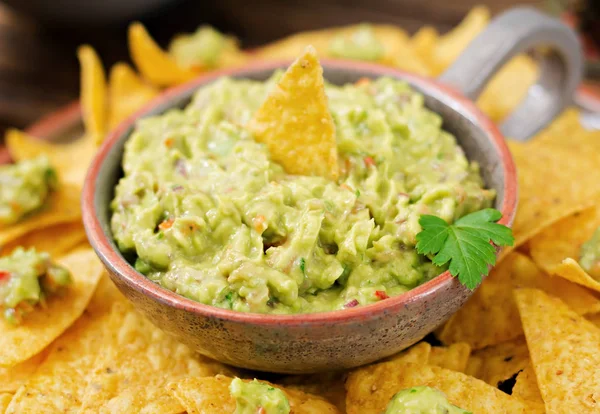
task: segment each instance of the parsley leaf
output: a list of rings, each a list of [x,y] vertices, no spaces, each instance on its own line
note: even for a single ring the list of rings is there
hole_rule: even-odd
[[[430,215],[422,215],[419,220],[422,230],[417,236],[417,251],[421,254],[434,256],[432,262],[440,267],[449,262],[450,273],[469,289],[474,289],[489,272],[489,265],[494,265],[496,260],[495,249],[491,242],[498,246],[511,246],[515,242],[511,229],[503,225],[496,223],[502,216],[498,210],[488,208],[468,215],[461,218],[451,225],[439,217]]]

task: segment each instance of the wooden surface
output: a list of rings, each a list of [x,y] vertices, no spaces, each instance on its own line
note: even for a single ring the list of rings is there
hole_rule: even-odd
[[[470,8],[483,1],[470,0],[241,0],[183,0],[154,16],[140,16],[153,35],[163,44],[177,31],[191,31],[201,23],[208,23],[240,37],[244,46],[255,46],[297,31],[367,21],[399,24],[411,33],[424,24],[431,24],[444,31],[457,24]],[[127,60],[126,23],[105,27],[65,28],[55,29],[41,26],[28,17],[18,14],[0,3],[0,133],[8,126],[23,127],[76,98],[78,94],[78,67],[75,51],[78,44],[89,42],[97,49],[106,65],[122,60]],[[488,0],[487,2],[494,13],[517,4],[541,5],[540,0]]]

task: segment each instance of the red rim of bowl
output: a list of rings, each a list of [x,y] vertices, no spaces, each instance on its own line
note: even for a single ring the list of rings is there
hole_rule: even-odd
[[[116,273],[129,286],[139,292],[167,305],[208,317],[217,318],[243,323],[262,325],[284,324],[289,325],[307,325],[326,322],[341,323],[369,318],[376,314],[399,311],[408,304],[421,298],[429,296],[446,285],[459,282],[447,271],[431,280],[404,293],[375,303],[351,308],[326,312],[283,315],[238,312],[200,303],[184,297],[155,283],[136,271],[109,243],[108,236],[103,231],[94,206],[95,183],[102,163],[113,145],[135,122],[138,118],[156,107],[172,100],[179,95],[220,77],[242,72],[274,69],[290,62],[274,62],[270,61],[210,73],[199,77],[185,84],[168,89],[109,133],[94,159],[88,171],[82,195],[82,213],[84,223],[90,242],[104,263]],[[425,89],[435,89],[451,97],[462,114],[469,116],[472,120],[488,133],[501,157],[502,166],[505,177],[504,188],[504,198],[501,210],[503,216],[499,223],[510,225],[516,212],[517,196],[516,170],[512,157],[503,137],[493,122],[486,117],[473,103],[459,92],[434,80],[391,68],[373,64],[323,59],[323,67],[346,68],[376,76],[392,76],[401,77]]]

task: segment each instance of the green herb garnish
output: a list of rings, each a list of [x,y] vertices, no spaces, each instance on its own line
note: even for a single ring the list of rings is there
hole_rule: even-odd
[[[469,289],[474,289],[489,272],[489,265],[494,265],[496,260],[495,249],[491,242],[498,246],[513,246],[514,238],[511,229],[503,225],[496,223],[503,215],[497,210],[489,208],[472,213],[461,218],[453,224],[449,224],[439,217],[430,215],[422,215],[419,220],[422,230],[416,237],[417,241],[416,249],[420,254],[429,255],[434,255],[432,260],[435,265],[442,266],[449,262],[450,273]]]
[[[300,258],[300,262],[299,265],[301,272],[302,270],[303,275],[305,275],[305,260],[302,256],[302,258]]]

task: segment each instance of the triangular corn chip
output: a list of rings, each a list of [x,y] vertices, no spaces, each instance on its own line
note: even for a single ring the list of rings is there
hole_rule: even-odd
[[[570,309],[560,299],[551,297],[536,289],[517,289],[514,294],[519,310],[539,388],[548,413],[591,413],[600,411],[600,329]]]
[[[524,368],[529,362],[529,352],[524,337],[521,336],[517,339],[494,345],[473,353],[468,361],[467,374],[482,380],[491,385],[497,387],[499,383],[510,378]]]
[[[71,186],[62,185],[58,190],[51,193],[43,207],[38,210],[31,213],[14,224],[6,226],[0,226],[0,249],[17,239],[34,231],[38,231],[54,225],[77,222],[81,217],[81,212],[79,204],[80,194],[80,190]]]
[[[110,130],[134,113],[158,95],[159,89],[151,85],[144,82],[134,71],[130,66],[121,62],[116,64],[111,68],[109,80],[109,119],[108,123]]]
[[[107,87],[104,69],[102,63],[94,49],[87,45],[79,47],[77,53],[81,68],[81,84],[80,101],[86,133],[86,135],[91,136],[94,142],[97,144],[101,143],[106,132],[107,110]]]
[[[512,293],[513,287],[526,287],[539,288],[551,294],[562,298],[580,314],[594,313],[599,312],[600,302],[591,292],[575,284],[567,282],[561,278],[550,276],[541,271],[529,258],[518,252],[514,252],[493,269],[480,287],[460,310],[452,316],[439,332],[439,338],[445,343],[466,342],[470,344],[473,349],[479,349],[513,339],[523,335],[518,311],[516,307]]]
[[[545,412],[542,405],[524,401],[518,398],[513,397],[484,382],[459,372],[449,370],[434,366],[423,365],[393,361],[358,369],[350,374],[346,383],[347,395],[346,406],[348,414],[382,414],[394,394],[404,389],[416,386],[427,386],[436,388],[443,392],[451,403],[466,410],[479,414],[497,414],[501,413],[512,414],[520,413],[524,414],[541,413]]]
[[[106,336],[101,346],[101,350],[89,375],[90,380],[83,399],[81,413],[111,412],[116,413],[143,412],[168,413],[177,414],[183,412],[183,408],[170,396],[165,388],[166,383],[186,376],[210,376],[220,373],[231,373],[229,368],[217,362],[198,355],[188,347],[177,342],[170,336],[156,327],[128,304],[118,302],[113,306]],[[157,368],[161,374],[156,375]]]
[[[9,405],[13,397],[13,394],[9,393],[4,393],[0,392],[0,413],[4,413],[6,409]]]
[[[534,401],[543,404],[543,401],[540,392],[532,363],[530,361],[523,370],[517,375],[515,384],[512,390],[512,395],[520,398],[524,400]]]
[[[562,277],[573,282],[591,289],[600,292],[600,283],[587,273],[576,260],[580,255],[581,245],[589,239],[600,225],[600,208],[593,207],[582,212],[574,214],[561,220],[546,229],[530,241],[530,249],[532,257],[538,265],[542,267],[548,272]]]
[[[53,168],[57,171],[60,183],[76,186],[82,188],[87,170],[96,152],[97,148],[95,142],[91,138],[86,136],[71,143],[62,144],[46,142],[42,140],[15,129],[9,129],[5,135],[6,144],[14,161],[19,161],[35,158],[40,155],[46,155],[48,158]]]
[[[289,174],[316,175],[335,180],[338,176],[337,149],[335,127],[329,108],[324,86],[323,71],[313,47],[307,47],[305,51],[287,70],[249,123],[248,128],[254,135],[257,141],[266,144],[274,161],[280,163]]]
[[[214,377],[197,378],[186,378],[170,383],[167,387],[171,393],[189,413],[206,414],[216,414],[233,413],[236,409],[235,399],[230,395],[229,385],[233,379],[222,375],[218,375]],[[298,390],[283,388],[277,385],[268,384],[283,391],[290,403],[291,413],[298,414],[338,414],[339,412],[333,405],[321,398]]]
[[[145,28],[141,23],[137,22],[130,25],[128,33],[129,46],[131,57],[142,76],[156,86],[169,86],[186,82],[198,75],[202,71],[187,69],[182,67],[165,51],[153,40]]]
[[[472,348],[466,343],[462,343],[458,342],[447,347],[435,346],[431,348],[431,352],[429,357],[428,364],[460,372],[465,372]]]
[[[88,380],[88,374],[93,368],[95,359],[102,346],[110,318],[110,312],[113,303],[125,300],[106,274],[104,273],[92,298],[83,315],[62,335],[49,347],[48,357],[29,378],[23,387],[17,391],[6,414],[13,414],[29,412],[45,412],[49,413],[58,412],[72,413],[79,411]]]
[[[71,271],[73,282],[64,295],[48,298],[45,309],[37,309],[26,316],[21,324],[17,326],[13,326],[0,318],[0,366],[14,366],[32,357],[40,352],[59,336],[81,316],[92,296],[103,271],[103,267],[92,249],[76,251],[62,258],[57,261]]]
[[[419,342],[418,344],[414,345],[407,349],[389,357],[385,360],[392,361],[398,361],[414,363],[422,364],[426,364],[428,362],[432,348],[430,344],[426,342]]]

